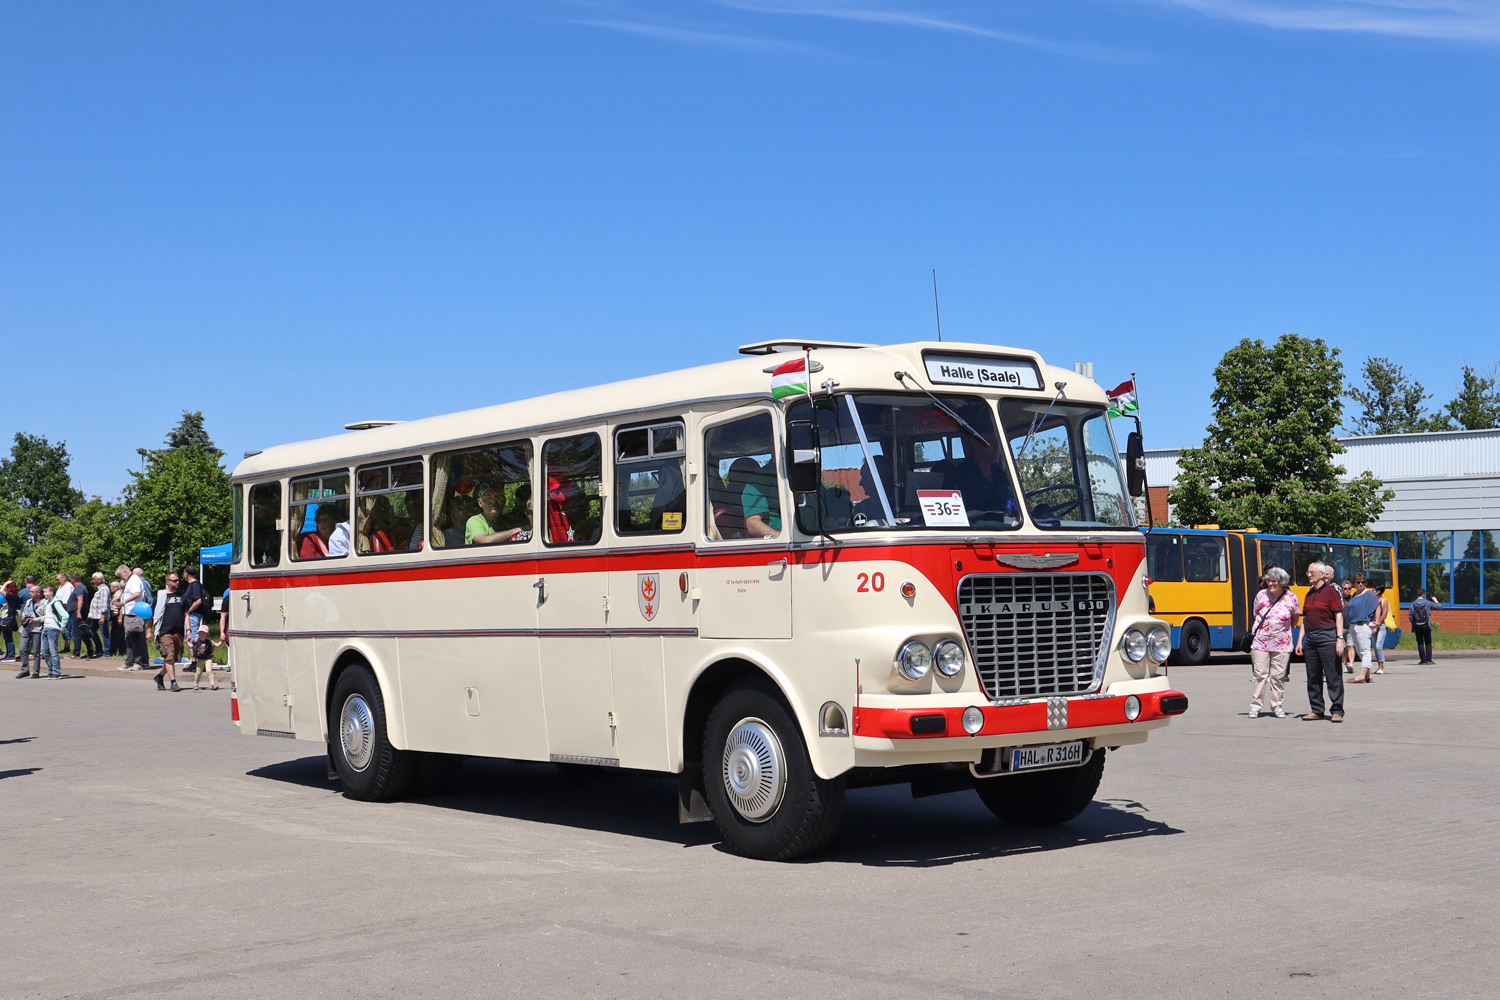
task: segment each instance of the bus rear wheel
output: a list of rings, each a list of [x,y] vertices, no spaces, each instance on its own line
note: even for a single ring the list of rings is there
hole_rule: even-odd
[[[1007,824],[1023,826],[1050,826],[1067,822],[1080,814],[1091,802],[1101,781],[1106,750],[1101,748],[1094,751],[1088,763],[1078,767],[978,780],[976,788],[982,801],[1000,819]]]
[[[1181,629],[1179,644],[1176,654],[1177,662],[1183,665],[1201,665],[1208,660],[1211,646],[1208,628],[1201,620],[1194,619],[1184,623]]]
[[[387,801],[399,797],[410,785],[416,765],[416,755],[393,747],[388,738],[383,700],[378,682],[368,666],[358,664],[346,669],[339,677],[331,700],[329,726],[332,761],[348,798],[369,801]]]
[[[836,830],[842,811],[845,787],[843,778],[823,779],[815,774],[798,725],[780,698],[758,685],[742,684],[729,689],[711,711],[705,729],[703,749],[703,784],[712,814],[725,839],[742,854],[755,859],[785,861],[812,854],[824,847]]]

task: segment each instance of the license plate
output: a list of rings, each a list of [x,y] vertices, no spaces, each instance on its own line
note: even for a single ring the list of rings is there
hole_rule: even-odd
[[[1076,741],[1071,743],[1043,746],[1017,748],[1012,751],[1011,771],[1018,771],[1035,768],[1041,768],[1080,764],[1083,759],[1083,741]]]

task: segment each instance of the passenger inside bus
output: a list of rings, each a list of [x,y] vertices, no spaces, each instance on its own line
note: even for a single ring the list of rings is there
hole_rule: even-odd
[[[327,558],[330,554],[328,544],[338,523],[336,513],[330,504],[319,504],[315,514],[315,530],[303,533],[299,547],[298,558],[303,560]]]
[[[705,463],[710,470],[707,499],[713,527],[711,535],[724,539],[777,537],[781,532],[780,498],[772,448],[772,428],[769,414],[762,413],[710,428],[705,434]]]
[[[505,527],[504,494],[502,490],[492,487],[485,488],[480,495],[478,503],[480,512],[473,515],[466,521],[464,533],[464,544],[487,544],[528,540],[530,536],[531,493],[529,484],[521,484],[516,491],[514,509],[525,508],[525,520],[521,525]]]
[[[390,535],[396,524],[388,495],[381,494],[371,497],[362,497],[359,504],[361,512],[356,538],[357,550],[362,553],[387,553],[397,549]]]

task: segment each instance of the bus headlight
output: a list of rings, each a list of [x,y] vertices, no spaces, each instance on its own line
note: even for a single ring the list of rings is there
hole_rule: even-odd
[[[1135,695],[1130,695],[1125,699],[1124,706],[1124,713],[1127,720],[1133,722],[1138,718],[1141,712],[1141,703],[1139,698]]]
[[[956,640],[946,639],[937,643],[933,651],[933,663],[938,673],[947,679],[955,676],[963,669],[965,658],[963,648]]]
[[[1155,664],[1164,664],[1170,656],[1171,650],[1171,640],[1170,633],[1166,628],[1156,627],[1150,634],[1147,641],[1148,645],[1147,653]]]
[[[1125,632],[1121,642],[1121,649],[1127,659],[1133,663],[1138,663],[1146,656],[1148,643],[1146,637],[1139,629],[1131,628]]]
[[[927,645],[917,640],[910,640],[898,652],[895,665],[898,672],[906,680],[917,681],[926,676],[932,665],[933,659],[932,652]]]

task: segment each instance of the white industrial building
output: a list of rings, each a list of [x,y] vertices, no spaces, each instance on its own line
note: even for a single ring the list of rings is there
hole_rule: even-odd
[[[1408,603],[1420,585],[1451,609],[1474,609],[1475,613],[1454,620],[1454,625],[1489,631],[1500,624],[1500,496],[1500,429],[1348,437],[1339,439],[1347,450],[1333,459],[1352,477],[1368,471],[1396,493],[1370,530],[1396,542],[1402,603]],[[1159,510],[1166,489],[1175,485],[1180,449],[1146,450],[1148,485],[1153,488],[1153,506]]]

